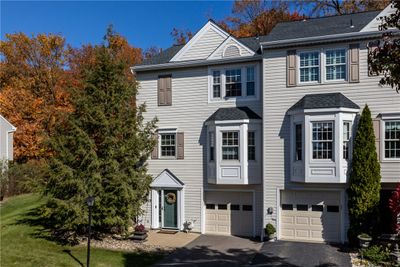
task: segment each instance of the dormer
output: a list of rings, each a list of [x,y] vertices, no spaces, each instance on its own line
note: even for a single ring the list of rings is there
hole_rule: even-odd
[[[290,135],[291,181],[295,182],[310,183],[346,183],[348,176],[348,168],[351,160],[352,142],[354,130],[354,121],[360,109],[359,106],[340,93],[329,93],[325,94],[314,94],[306,95],[289,109],[288,114],[290,117]]]
[[[261,183],[262,169],[262,121],[260,116],[247,107],[235,107],[231,108],[220,108],[206,120],[205,124],[207,128],[207,171],[208,183],[217,184],[256,184]]]

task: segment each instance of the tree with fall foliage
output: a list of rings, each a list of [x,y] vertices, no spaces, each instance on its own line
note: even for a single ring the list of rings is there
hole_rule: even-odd
[[[400,32],[399,34],[400,26],[400,0],[393,0],[391,6],[395,8],[395,12],[386,17],[380,18],[382,22],[380,30],[384,31],[382,40],[378,44],[376,48],[371,50],[369,57],[369,62],[372,72],[383,75],[380,81],[380,84],[385,85],[390,85],[393,89],[394,87],[398,93],[400,89]]]
[[[0,42],[0,52],[1,56],[0,69],[0,113],[6,117],[18,129],[14,135],[14,157],[17,162],[25,162],[32,159],[37,159],[46,156],[49,152],[43,147],[43,141],[53,132],[57,114],[71,111],[69,96],[65,89],[66,79],[64,69],[66,65],[66,54],[65,39],[59,35],[49,34],[39,34],[29,37],[21,32],[14,34],[6,34],[5,40]]]
[[[143,117],[144,105],[136,106],[137,84],[126,76],[126,69],[130,66],[128,61],[119,56],[119,51],[115,49],[113,41],[114,34],[108,31],[105,44],[93,47],[93,59],[95,64],[84,65],[81,69],[82,82],[78,83],[78,87],[73,89],[71,101],[74,107],[73,111],[58,125],[56,134],[52,136],[49,142],[50,148],[54,152],[54,156],[49,160],[49,177],[45,192],[50,198],[42,209],[42,216],[57,238],[70,242],[75,242],[77,236],[84,233],[87,222],[85,198],[91,195],[95,197],[93,212],[93,229],[95,233],[123,233],[127,228],[131,220],[140,214],[141,206],[146,200],[152,178],[147,172],[145,162],[156,142],[152,138],[155,128],[155,120],[145,123]]]
[[[322,16],[337,15],[341,15],[359,12],[377,10],[381,10],[385,8],[390,2],[390,0],[300,0],[297,4],[305,13],[305,15],[312,16]]]

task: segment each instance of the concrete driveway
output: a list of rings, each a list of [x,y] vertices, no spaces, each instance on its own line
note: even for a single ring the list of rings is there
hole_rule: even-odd
[[[276,242],[266,242],[263,246],[258,254],[254,258],[251,265],[253,266],[296,267],[351,267],[351,260],[349,255],[345,252],[343,252],[341,247],[323,244],[282,241],[278,241]]]
[[[168,256],[160,262],[153,266],[161,267],[162,266],[227,266],[231,267],[236,266],[242,266],[249,265],[254,257],[261,248],[263,243],[256,241],[252,241],[246,238],[230,236],[202,235],[184,247],[179,249]]]

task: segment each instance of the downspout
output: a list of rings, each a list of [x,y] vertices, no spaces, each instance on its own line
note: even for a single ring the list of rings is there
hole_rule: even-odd
[[[264,57],[263,55],[264,53],[262,44],[260,44],[261,54],[261,59],[262,57],[261,64],[261,75],[262,79],[261,84],[261,92],[262,98],[261,96],[262,106],[262,111],[263,117],[262,115],[263,120],[262,127],[261,133],[262,131],[262,167],[263,165],[262,172],[262,221],[260,237],[262,243],[264,239],[265,211],[265,187],[264,189],[265,173],[264,166],[265,166],[264,162],[265,158],[265,154],[264,133],[264,122],[265,118],[264,105]]]

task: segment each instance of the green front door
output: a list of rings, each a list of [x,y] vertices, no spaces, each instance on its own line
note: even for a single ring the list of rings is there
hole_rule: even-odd
[[[164,220],[163,227],[170,228],[177,228],[177,204],[178,200],[177,195],[177,190],[164,190]]]

